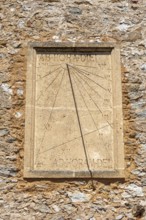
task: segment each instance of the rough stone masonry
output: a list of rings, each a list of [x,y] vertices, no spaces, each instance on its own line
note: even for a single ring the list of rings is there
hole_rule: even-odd
[[[1,0],[0,9],[0,57],[1,61],[0,66],[0,133],[0,187],[1,191],[0,198],[0,219],[43,220],[41,219],[50,220],[79,220],[114,219],[118,220],[135,219],[146,219],[146,123],[146,42],[146,1],[120,0],[47,0]],[[23,180],[23,173],[24,133],[25,111],[25,87],[26,65],[26,52],[27,46],[29,41],[34,42],[44,42],[48,41],[57,42],[112,42],[119,43],[121,47],[123,102],[124,126],[125,164],[125,181],[114,180],[106,181],[98,180],[94,181],[95,191],[92,190],[91,181],[80,180],[74,181]]]

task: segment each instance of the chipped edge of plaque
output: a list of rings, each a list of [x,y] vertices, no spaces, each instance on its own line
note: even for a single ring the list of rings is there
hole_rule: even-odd
[[[114,165],[115,169],[102,171],[102,170],[93,172],[93,178],[125,178],[124,168],[125,170],[124,157],[123,129],[122,97],[121,71],[120,56],[120,48],[118,44],[112,43],[66,43],[38,42],[28,43],[27,65],[26,96],[26,104],[25,111],[26,109],[25,120],[25,135],[24,158],[24,178],[49,178],[47,179],[56,178],[91,178],[90,172],[86,171],[75,172],[71,171],[55,171],[51,170],[47,171],[38,171],[33,169],[33,157],[34,159],[33,150],[33,141],[34,143],[33,137],[34,129],[33,125],[34,121],[34,115],[35,105],[34,101],[35,91],[35,71],[36,53],[37,49],[52,48],[60,49],[67,48],[72,51],[76,52],[82,49],[85,51],[91,50],[102,51],[100,52],[107,51],[111,51],[111,58],[112,76],[114,75],[112,82],[112,87],[114,92],[113,95],[113,101],[114,99],[113,105],[114,125],[116,129],[114,129],[115,134],[114,137]]]

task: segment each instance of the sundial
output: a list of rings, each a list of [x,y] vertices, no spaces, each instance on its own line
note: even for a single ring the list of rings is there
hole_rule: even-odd
[[[25,160],[24,177],[57,178],[93,178],[97,177],[104,178],[124,177],[123,169],[124,171],[122,112],[121,84],[119,50],[115,45],[109,44],[90,44],[88,45],[78,44],[74,46],[70,44],[32,43],[29,48],[27,77],[26,102],[25,151]]]

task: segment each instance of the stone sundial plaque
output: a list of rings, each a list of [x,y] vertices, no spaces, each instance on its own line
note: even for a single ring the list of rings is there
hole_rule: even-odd
[[[119,49],[116,45],[110,44],[74,44],[76,45],[61,43],[33,43],[29,45],[28,54],[27,82],[26,93],[26,113],[25,136],[25,154],[24,177],[29,178],[98,178],[124,178],[124,160],[122,107],[121,84],[120,61]]]

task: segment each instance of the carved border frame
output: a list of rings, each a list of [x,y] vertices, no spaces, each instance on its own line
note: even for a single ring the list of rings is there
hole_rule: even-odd
[[[87,51],[111,52],[112,79],[113,97],[113,103],[114,127],[113,125],[114,133],[113,131],[114,139],[114,169],[110,170],[98,171],[93,172],[93,178],[124,178],[124,154],[123,131],[123,124],[122,101],[121,73],[120,56],[120,46],[112,43],[69,43],[35,42],[33,43],[29,43],[28,47],[27,62],[26,87],[26,97],[25,120],[25,135],[24,158],[24,178],[91,178],[90,174],[84,171],[78,172],[68,171],[52,171],[54,170],[42,171],[34,170],[33,165],[34,152],[33,135],[34,133],[35,107],[34,99],[35,95],[35,81],[36,55],[38,49],[53,49],[56,51],[66,50],[69,51],[77,52],[81,50],[86,52]]]

